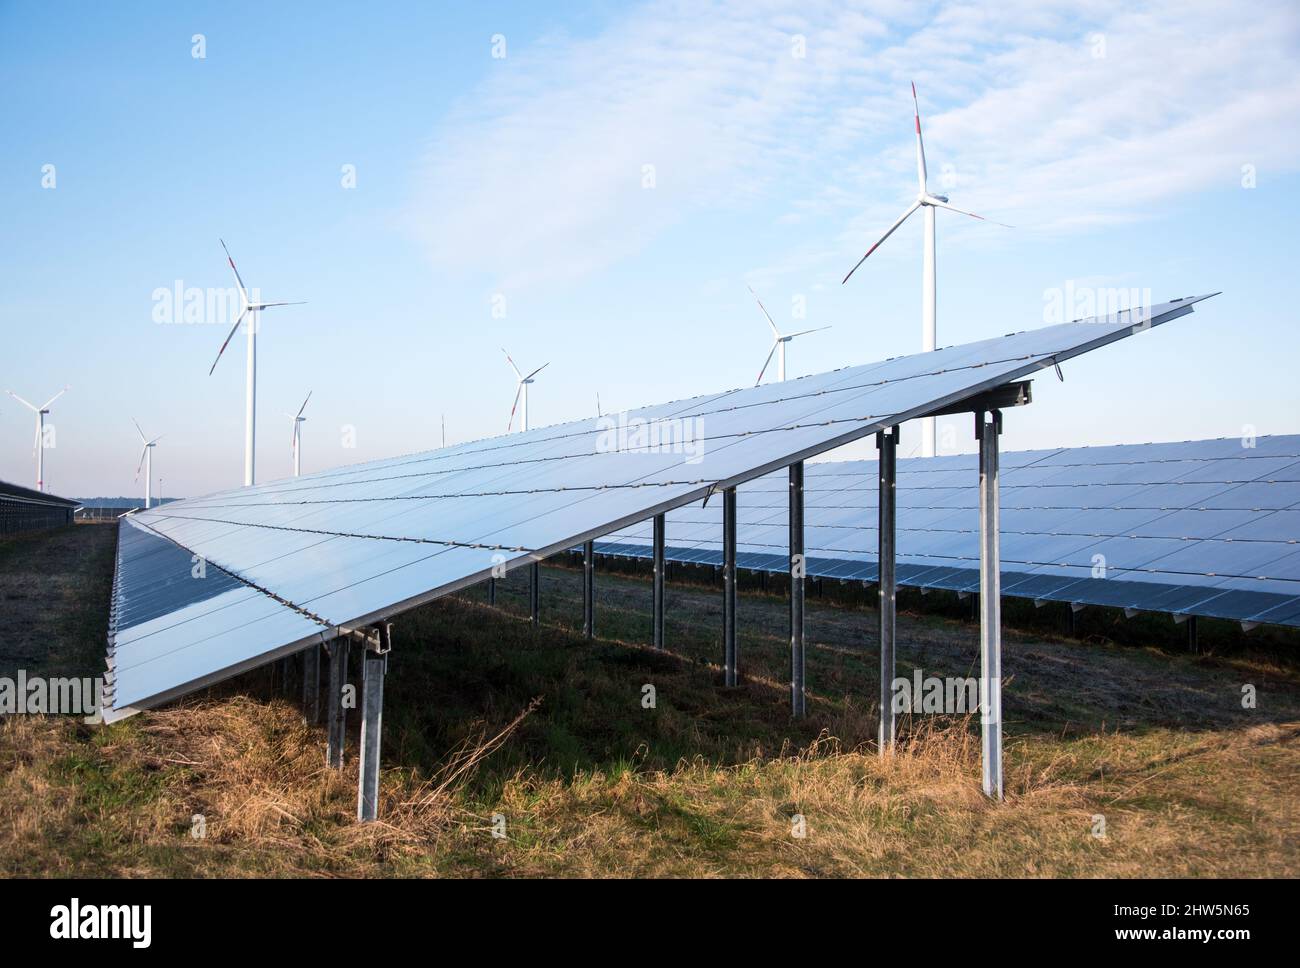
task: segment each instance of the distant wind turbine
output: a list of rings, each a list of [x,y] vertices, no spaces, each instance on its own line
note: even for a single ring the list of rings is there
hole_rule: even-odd
[[[514,414],[519,407],[522,398],[521,423],[521,432],[525,432],[529,429],[528,414],[528,386],[534,382],[534,377],[549,365],[549,361],[525,376],[514,363],[508,352],[503,347],[502,351],[518,380],[516,394],[512,408],[507,430],[508,433],[513,425]]]
[[[219,239],[237,283],[241,300],[241,311],[220,349],[210,369],[210,376],[244,317],[249,317],[247,333],[246,418],[244,486],[252,486],[255,482],[255,430],[256,408],[256,336],[260,311],[271,307],[305,304],[301,302],[274,302],[252,301],[223,240]]]
[[[152,506],[151,491],[152,474],[151,469],[151,462],[152,450],[162,435],[151,440],[147,438],[137,421],[133,417],[132,419],[142,442],[142,449],[136,473],[136,480],[139,480],[141,470],[143,466],[145,482],[144,505],[146,510]]]
[[[918,196],[912,204],[867,251],[841,282],[846,283],[862,263],[912,214],[919,208],[924,210],[924,235],[922,291],[923,304],[922,351],[927,352],[936,349],[936,255],[935,208],[944,208],[976,219],[987,220],[982,216],[953,207],[946,195],[935,195],[928,192],[926,166],[916,91],[914,82],[912,88],[914,107],[917,158]],[[935,417],[922,418],[922,456],[930,457],[935,455]]]
[[[65,393],[70,387],[66,386],[38,408],[32,404],[16,394],[11,389],[7,391],[9,395],[35,413],[36,419],[34,445],[34,455],[36,459],[36,490],[44,491],[44,475],[43,471],[44,457],[44,429],[45,415],[49,413],[49,409],[53,402]]]
[[[309,392],[297,414],[283,414],[292,420],[291,445],[294,478],[300,476],[301,468],[301,423],[307,419],[302,415],[313,391]]]
[[[748,287],[765,317],[772,331],[774,339],[771,350],[758,376],[755,386],[760,384],[774,354],[778,356],[778,380],[784,382],[786,378],[786,345],[796,337],[832,328],[825,326],[784,335],[780,332],[772,318],[753,289]]]

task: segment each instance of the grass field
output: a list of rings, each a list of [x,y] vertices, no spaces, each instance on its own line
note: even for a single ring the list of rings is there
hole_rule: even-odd
[[[708,585],[669,585],[666,654],[649,649],[649,585],[639,577],[598,572],[597,639],[589,644],[573,629],[580,620],[580,575],[563,567],[543,570],[543,628],[534,633],[526,620],[526,576],[522,571],[499,585],[497,609],[487,608],[481,589],[419,609],[397,620],[387,683],[381,823],[355,825],[356,715],[350,721],[348,768],[340,775],[323,767],[323,729],[303,723],[300,704],[269,669],[107,728],[65,718],[13,715],[0,722],[0,872],[6,875],[289,876],[1295,876],[1300,873],[1300,677],[1293,662],[1242,651],[1202,657],[1008,630],[1004,637],[1007,800],[990,804],[979,793],[978,724],[964,717],[918,716],[902,724],[900,750],[884,760],[874,750],[877,653],[872,610],[813,597],[807,602],[809,717],[790,721],[786,600],[754,590],[739,601],[741,686],[726,690],[719,674],[721,595]],[[100,675],[114,536],[110,526],[90,526],[0,540],[0,597],[6,618],[0,673]],[[964,675],[977,673],[977,627],[962,620],[907,613],[899,619],[899,674]],[[1246,683],[1257,691],[1257,708],[1241,708]],[[646,686],[654,686],[655,708],[642,705]]]

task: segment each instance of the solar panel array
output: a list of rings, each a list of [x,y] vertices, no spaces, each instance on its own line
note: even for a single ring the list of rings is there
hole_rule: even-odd
[[[132,516],[130,526],[167,540],[243,586],[199,603],[186,603],[128,642],[118,631],[114,654],[114,708],[147,706],[272,658],[316,631],[357,628],[484,579],[496,568],[525,564],[659,513],[700,499],[712,490],[756,477],[1186,314],[1203,296],[1152,306],[1148,311],[1080,321],[764,386],[723,392],[638,410],[610,419],[584,420],[167,504]],[[133,580],[136,558],[120,561],[119,611],[148,584]]]
[[[1010,596],[1300,626],[1300,435],[1027,451],[1000,455],[1002,593]],[[899,459],[897,473],[897,581],[906,586],[977,593],[979,586],[979,527],[976,455]],[[875,461],[813,462],[805,466],[805,545],[810,576],[876,581],[878,473]],[[756,480],[738,489],[738,566],[755,570],[787,572],[787,477],[781,473]],[[718,508],[694,505],[671,512],[666,519],[666,558],[705,565],[721,563],[721,522]],[[651,526],[642,523],[610,535],[596,545],[599,553],[644,557],[650,554]]]

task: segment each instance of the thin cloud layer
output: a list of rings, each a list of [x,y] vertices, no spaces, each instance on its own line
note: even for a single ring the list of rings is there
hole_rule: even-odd
[[[1211,187],[1236,188],[1249,164],[1263,183],[1271,172],[1295,169],[1300,140],[1300,17],[1286,0],[1234,11],[1206,3],[1054,5],[1036,2],[1019,4],[943,3],[922,11],[911,5],[820,3],[650,3],[590,39],[550,38],[494,63],[495,75],[457,109],[430,144],[412,211],[416,231],[439,268],[486,276],[499,289],[576,279],[633,256],[665,230],[707,210],[755,211],[782,222],[824,219],[825,243],[818,251],[789,253],[800,272],[842,270],[843,254],[873,240],[914,192],[909,79],[921,90],[932,191],[951,191],[956,204],[1040,233],[1070,231],[1151,216],[1163,202]]]

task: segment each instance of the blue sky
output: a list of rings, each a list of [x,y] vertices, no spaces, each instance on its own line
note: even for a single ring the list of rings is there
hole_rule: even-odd
[[[196,494],[238,484],[242,476],[244,348],[240,334],[212,377],[206,373],[233,317],[188,324],[155,323],[156,289],[231,285],[217,238],[225,238],[247,282],[268,298],[310,301],[265,314],[259,342],[259,480],[290,473],[289,412],[312,390],[304,433],[305,471],[436,446],[444,412],[451,442],[504,432],[515,387],[499,346],[528,368],[551,361],[532,391],[533,426],[611,410],[752,383],[769,347],[767,330],[745,287],[752,284],[781,324],[834,327],[791,344],[791,377],[919,350],[921,219],[902,227],[844,287],[838,280],[915,194],[909,81],[919,86],[932,189],[1013,229],[938,213],[940,345],[1040,326],[1052,290],[1149,290],[1154,301],[1223,289],[1191,317],[1068,365],[1065,384],[1039,378],[1034,405],[1007,418],[1005,447],[1020,448],[1300,431],[1297,316],[1290,293],[1300,201],[1300,18],[1293,4],[1114,3],[810,3],[397,4],[0,4],[0,119],[8,136],[0,161],[0,386],[39,402],[70,385],[51,416],[56,445],[45,453],[48,488],[69,495],[137,493],[134,417],[162,439],[153,464],[165,495]],[[0,399],[0,479],[32,483],[32,416],[6,396]],[[963,420],[951,439],[963,451],[974,443]]]

